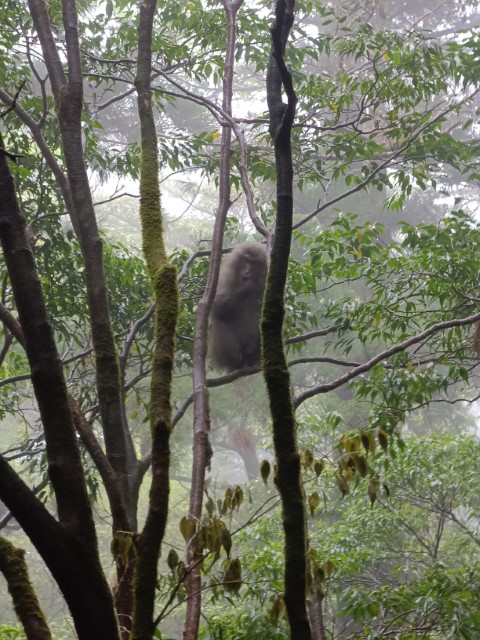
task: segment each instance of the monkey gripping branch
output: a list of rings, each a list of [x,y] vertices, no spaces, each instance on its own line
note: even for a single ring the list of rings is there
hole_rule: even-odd
[[[277,0],[274,23],[271,29],[272,45],[267,74],[267,99],[270,117],[269,131],[274,144],[277,186],[277,209],[275,233],[265,294],[261,327],[264,376],[268,392],[273,425],[273,438],[278,468],[275,481],[281,497],[283,525],[285,534],[285,552],[284,597],[292,640],[310,640],[311,634],[306,605],[306,525],[305,506],[300,474],[300,459],[297,448],[296,428],[289,376],[282,336],[284,313],[284,295],[291,241],[293,212],[293,172],[291,142],[291,133],[297,100],[290,75],[285,63],[284,56],[287,41],[294,19],[294,0]],[[282,89],[288,99],[286,105],[282,99]]]

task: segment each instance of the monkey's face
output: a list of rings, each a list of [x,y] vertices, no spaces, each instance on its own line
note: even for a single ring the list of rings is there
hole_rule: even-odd
[[[263,288],[266,274],[266,267],[265,260],[262,255],[260,259],[256,256],[254,257],[247,255],[242,256],[239,266],[238,273],[239,283],[256,282]]]
[[[242,282],[246,282],[253,279],[256,273],[258,273],[258,267],[256,270],[255,266],[250,259],[246,258],[242,260],[239,271],[239,277]]]

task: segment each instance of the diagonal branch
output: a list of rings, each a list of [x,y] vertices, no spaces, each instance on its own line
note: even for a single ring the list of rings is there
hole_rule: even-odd
[[[409,138],[407,142],[393,153],[383,162],[376,167],[366,178],[350,189],[331,199],[325,202],[319,207],[309,214],[293,225],[293,229],[297,229],[306,223],[321,212],[340,201],[364,189],[371,181],[375,176],[392,164],[395,159],[402,154],[427,130],[434,124],[456,109],[461,104],[472,99],[476,95],[480,92],[478,88],[472,95],[456,104],[450,105],[431,120],[424,125],[418,128],[416,132]]]
[[[329,392],[343,385],[362,374],[368,371],[381,362],[400,352],[404,351],[410,347],[421,342],[439,332],[453,327],[470,325],[480,321],[480,312],[466,317],[458,319],[452,319],[447,321],[435,323],[422,332],[403,341],[383,351],[362,364],[329,383],[317,385],[297,396],[294,401],[296,409],[306,400],[317,395]]]

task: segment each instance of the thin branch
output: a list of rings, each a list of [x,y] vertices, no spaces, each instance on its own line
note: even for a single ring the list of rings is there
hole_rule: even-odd
[[[136,335],[139,330],[152,316],[155,310],[155,303],[152,303],[149,308],[147,312],[133,324],[126,339],[123,347],[122,352],[119,357],[121,368],[123,374],[125,373],[126,361],[132,345],[135,339]]]
[[[338,328],[335,326],[331,326],[326,328],[309,332],[290,338],[285,341],[286,344],[294,344],[300,342],[306,341],[316,337],[320,337],[328,335],[335,332]]]
[[[330,357],[303,357],[305,358],[300,358],[289,361],[288,366],[294,366],[299,364],[318,363],[327,363],[342,366],[358,367],[361,366],[358,362],[344,360],[336,358]]]
[[[247,163],[247,149],[243,130],[239,125],[236,119],[225,110],[212,101],[205,97],[196,95],[171,78],[168,74],[157,68],[157,73],[174,86],[180,90],[181,94],[171,93],[176,97],[188,99],[198,104],[206,107],[219,123],[223,127],[227,125],[231,128],[239,144],[240,156],[238,168],[250,218],[255,227],[260,234],[267,238],[267,243],[271,238],[271,232],[261,220],[256,212],[254,201],[253,193],[248,176]]]
[[[5,111],[1,112],[0,113],[0,118],[2,118],[6,116],[10,111],[14,111],[17,105],[17,103],[19,95],[25,84],[25,81],[23,81],[13,97],[10,104]]]
[[[306,400],[316,395],[326,393],[335,389],[345,384],[351,380],[368,371],[377,364],[400,352],[404,351],[410,347],[441,331],[458,326],[464,326],[472,324],[480,320],[480,312],[464,318],[450,320],[433,324],[428,328],[420,333],[405,340],[383,351],[364,363],[329,383],[317,385],[297,396],[294,401],[296,409]]]
[[[312,212],[293,225],[293,229],[297,229],[302,226],[322,211],[355,193],[364,189],[376,175],[388,167],[393,161],[396,158],[409,148],[413,143],[417,139],[436,122],[455,109],[461,104],[471,99],[480,92],[478,88],[473,94],[458,104],[450,105],[431,120],[421,127],[410,137],[406,143],[397,150],[383,162],[376,167],[366,178],[350,189],[324,203]]]

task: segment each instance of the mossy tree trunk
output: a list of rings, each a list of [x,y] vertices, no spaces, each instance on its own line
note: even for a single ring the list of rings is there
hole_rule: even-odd
[[[0,537],[0,571],[4,574],[13,603],[15,611],[24,628],[27,640],[51,640],[51,634],[37,597],[28,575],[27,565],[25,561],[25,551],[17,548],[5,538]]]
[[[151,471],[152,477],[147,518],[137,543],[137,558],[134,585],[134,609],[132,639],[137,640],[151,640],[155,631],[154,606],[157,583],[157,567],[160,548],[167,522],[169,503],[169,476],[170,454],[169,440],[172,428],[171,387],[174,362],[174,341],[178,310],[178,290],[176,268],[168,262],[163,237],[163,222],[160,197],[157,139],[152,107],[151,78],[153,25],[156,8],[156,0],[144,0],[140,7],[140,17],[138,33],[138,58],[136,84],[141,132],[141,144],[140,215],[142,228],[143,248],[149,276],[153,287],[156,306],[155,315],[155,345],[151,381],[150,422],[152,441]]]
[[[283,522],[285,537],[285,554],[284,597],[292,640],[310,640],[311,634],[306,605],[306,521],[304,496],[301,483],[300,457],[297,448],[296,424],[291,393],[290,379],[283,341],[284,295],[291,241],[293,212],[293,173],[291,143],[291,132],[297,99],[293,88],[291,77],[283,59],[289,33],[294,21],[294,0],[277,0],[274,23],[271,30],[272,38],[272,49],[267,72],[267,96],[270,118],[269,130],[274,144],[276,168],[277,192],[277,214],[270,266],[266,287],[262,320],[262,350],[264,374],[268,392],[273,425],[273,436],[277,467],[275,481],[281,497]],[[286,105],[282,99],[282,90],[288,99]]]

